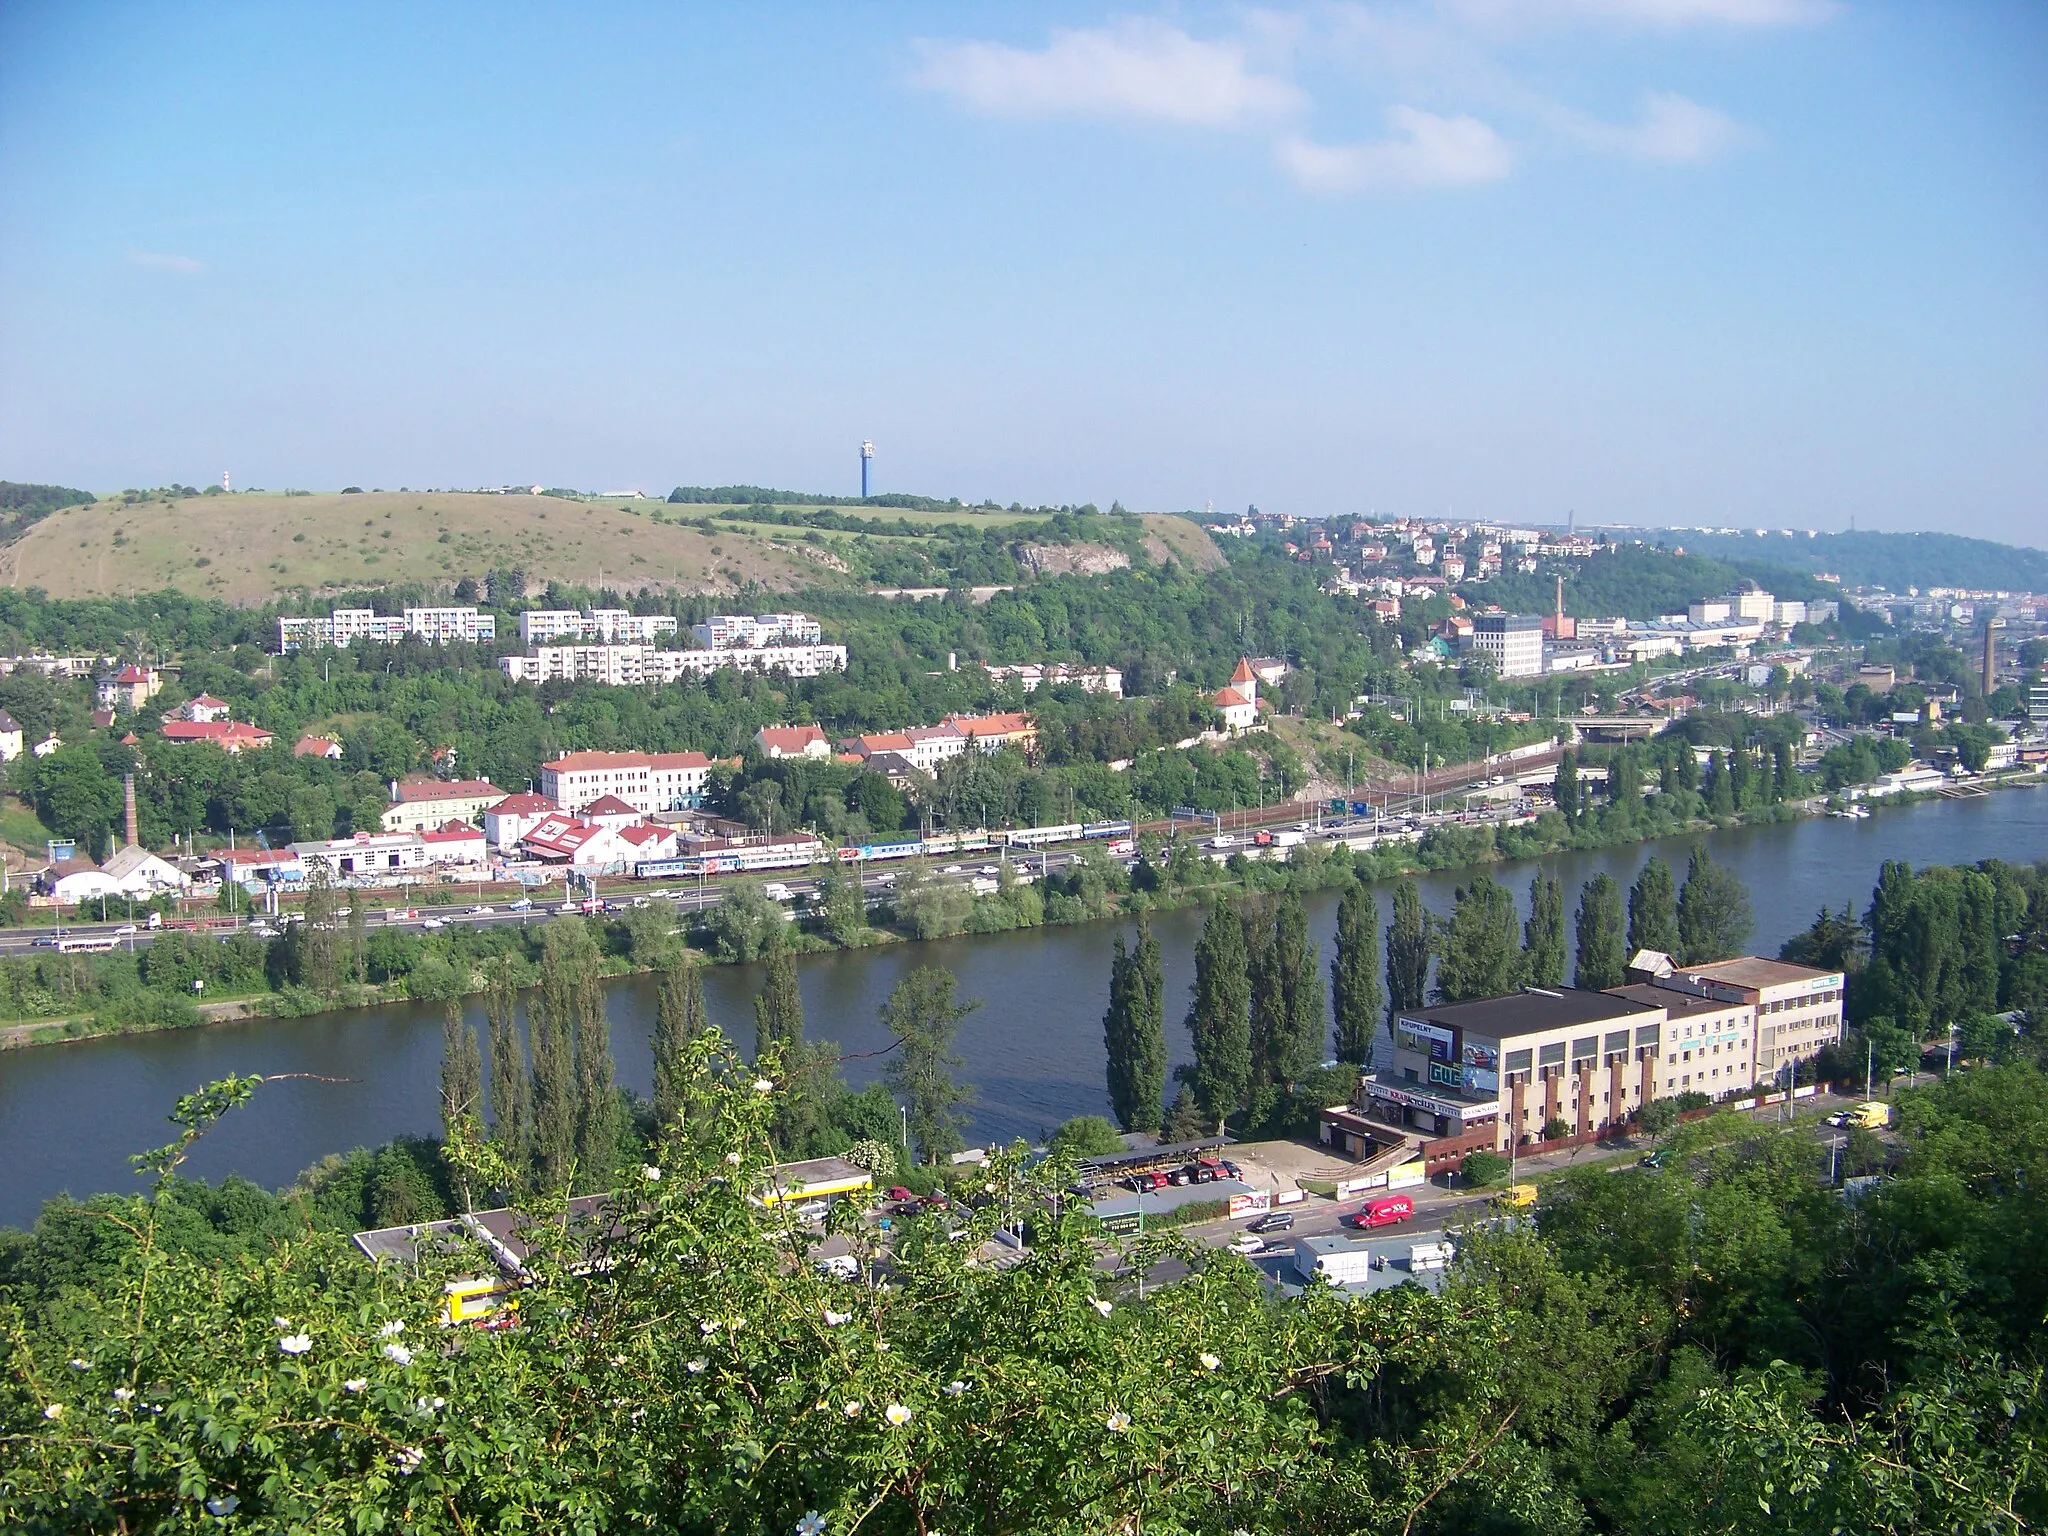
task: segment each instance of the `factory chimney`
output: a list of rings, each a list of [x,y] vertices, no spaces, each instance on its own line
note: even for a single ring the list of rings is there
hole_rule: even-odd
[[[2002,626],[2002,621],[1995,617],[1988,617],[1985,623],[1983,641],[1982,664],[1982,691],[1987,699],[1996,690],[1996,656],[1995,631]]]
[[[124,774],[125,846],[134,848],[139,844],[137,807],[134,776],[132,772]]]

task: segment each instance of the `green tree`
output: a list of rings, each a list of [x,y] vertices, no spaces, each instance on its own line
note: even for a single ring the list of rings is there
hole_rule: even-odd
[[[1141,914],[1136,947],[1127,951],[1122,935],[1115,939],[1108,1009],[1104,1018],[1109,1093],[1113,1115],[1124,1130],[1157,1133],[1163,1114],[1162,1098],[1167,1064],[1163,1025],[1163,970],[1158,944]]]
[[[1081,1158],[1117,1155],[1125,1150],[1125,1145],[1115,1125],[1101,1116],[1079,1116],[1063,1122],[1048,1140],[1048,1151],[1055,1155],[1066,1154]]]
[[[452,998],[444,1004],[443,1055],[440,1098],[444,1143],[451,1146],[477,1136],[482,1126],[482,1062],[475,1034],[465,1023],[462,1004]],[[470,1205],[468,1179],[459,1168],[450,1168],[466,1209]]]
[[[527,1012],[532,1069],[532,1127],[528,1140],[532,1184],[538,1190],[559,1192],[568,1187],[577,1153],[578,1104],[575,1050],[577,1022],[575,980],[559,969],[560,954],[549,952],[543,966],[542,983],[529,1000]],[[550,935],[566,919],[550,925],[543,937]],[[549,951],[557,951],[563,946],[550,944]]]
[[[1713,862],[1702,846],[1696,846],[1691,855],[1687,878],[1677,901],[1676,920],[1680,963],[1693,966],[1740,955],[1753,928],[1754,922],[1748,890],[1734,874]]]
[[[1220,1128],[1226,1118],[1244,1105],[1253,1082],[1251,988],[1243,922],[1235,906],[1220,901],[1212,906],[1195,951],[1194,995],[1186,1026],[1193,1044],[1195,1059],[1180,1072],[1206,1123]]]
[[[1628,904],[1627,948],[1630,956],[1648,950],[1675,956],[1679,945],[1676,920],[1676,887],[1670,867],[1660,857],[1652,856],[1644,865],[1631,889]]]
[[[1564,896],[1561,883],[1553,876],[1539,872],[1531,881],[1529,914],[1524,927],[1524,977],[1527,984],[1550,988],[1562,986],[1564,981],[1566,950]]]
[[[1434,994],[1439,1002],[1459,1002],[1513,992],[1520,984],[1522,958],[1517,939],[1516,909],[1510,892],[1490,877],[1478,876],[1457,890],[1452,916],[1445,930],[1442,959],[1438,969]]]
[[[708,1028],[698,964],[689,954],[677,952],[661,973],[652,1041],[655,1124],[662,1129],[671,1128],[683,1114],[689,1102],[686,1091],[690,1078],[689,1046]]]
[[[712,908],[706,919],[706,928],[719,957],[731,963],[751,963],[759,958],[780,935],[786,919],[782,908],[765,895],[759,881],[739,880],[728,886],[718,905]]]
[[[895,1052],[886,1071],[889,1082],[905,1101],[912,1136],[921,1162],[936,1163],[961,1147],[964,1119],[958,1108],[972,1098],[971,1086],[959,1083],[954,1076],[962,1063],[951,1051],[960,1023],[981,1005],[978,1000],[956,1004],[956,978],[943,967],[925,966],[911,972],[892,991],[880,1010],[880,1021],[895,1042]]]
[[[80,742],[62,746],[42,760],[28,759],[33,766],[35,807],[42,822],[61,837],[75,838],[93,849],[103,844],[123,808],[122,784],[108,773],[92,748]]]
[[[531,1116],[531,1087],[524,1047],[516,1024],[517,998],[510,957],[501,957],[488,968],[484,1007],[490,1054],[490,1096],[493,1119],[493,1135],[506,1161],[515,1168],[527,1166],[530,1156]]]
[[[1334,955],[1331,967],[1331,991],[1335,1022],[1333,1042],[1336,1059],[1361,1066],[1370,1060],[1375,1032],[1382,1026],[1383,996],[1379,979],[1378,904],[1369,886],[1355,880],[1345,886],[1339,898]]]
[[[758,1062],[777,1047],[786,1052],[804,1037],[804,1015],[793,952],[786,944],[771,944],[767,952],[763,986],[754,1003],[756,1032],[755,1057]]]
[[[1267,1042],[1268,1082],[1285,1087],[1302,1081],[1322,1060],[1326,1004],[1319,960],[1299,894],[1291,889],[1282,895],[1275,909],[1268,973],[1276,984],[1277,1007],[1273,1014],[1273,1028]]]
[[[1573,985],[1590,990],[1601,990],[1622,985],[1626,980],[1622,905],[1619,889],[1612,879],[1602,871],[1584,884],[1574,926],[1577,954]]]
[[[1386,931],[1387,1006],[1389,1023],[1400,1012],[1419,1008],[1425,1001],[1430,967],[1438,946],[1438,926],[1432,914],[1423,907],[1416,883],[1406,879],[1395,886],[1392,902],[1392,919]]]
[[[1577,826],[1582,809],[1576,755],[1567,749],[1560,757],[1553,785],[1553,795],[1558,812],[1569,826]]]

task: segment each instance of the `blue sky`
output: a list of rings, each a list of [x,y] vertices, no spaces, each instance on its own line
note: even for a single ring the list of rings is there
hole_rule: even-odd
[[[829,7],[37,5],[0,5],[0,476],[109,488],[218,478],[274,488],[547,482],[600,490],[739,481],[848,492],[861,438],[876,440],[879,487],[963,498],[1535,519],[1928,528],[2048,542],[2048,6],[1812,0],[1406,0],[1299,8],[843,5]]]

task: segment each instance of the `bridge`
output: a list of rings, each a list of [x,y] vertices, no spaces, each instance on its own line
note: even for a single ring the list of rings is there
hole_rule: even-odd
[[[1659,732],[1667,722],[1664,717],[1631,715],[1597,716],[1571,716],[1564,723],[1572,728],[1575,740],[1591,736],[1621,740],[1646,738]]]

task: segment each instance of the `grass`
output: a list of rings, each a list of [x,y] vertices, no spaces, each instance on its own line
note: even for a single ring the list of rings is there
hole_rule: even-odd
[[[42,823],[31,808],[16,798],[9,796],[0,801],[0,839],[24,852],[38,857],[43,854],[45,841],[56,835]]]

